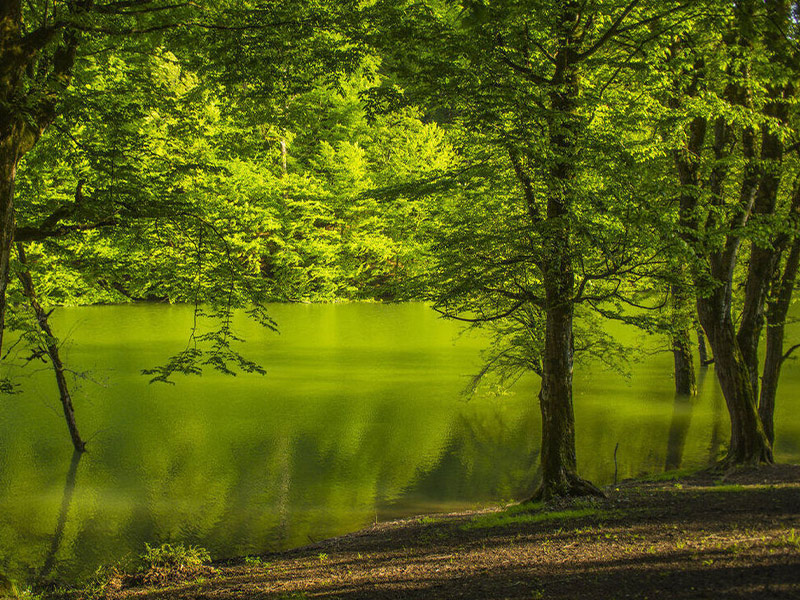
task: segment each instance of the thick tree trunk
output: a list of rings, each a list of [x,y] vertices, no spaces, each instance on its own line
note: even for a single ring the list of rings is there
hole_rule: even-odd
[[[573,351],[574,273],[572,263],[572,243],[569,219],[573,201],[576,158],[576,147],[579,125],[575,112],[575,104],[579,91],[574,32],[570,27],[576,17],[576,2],[567,2],[561,7],[560,26],[564,28],[559,40],[560,49],[556,57],[556,67],[550,99],[553,112],[549,125],[549,140],[554,156],[550,174],[542,266],[542,275],[545,292],[546,326],[540,406],[542,418],[542,448],[541,452],[542,482],[533,498],[545,500],[558,496],[603,495],[600,490],[577,475],[572,387],[573,375]]]
[[[757,237],[752,240],[742,313],[737,339],[749,371],[754,397],[758,398],[759,373],[758,350],[765,319],[764,313],[770,287],[776,280],[778,267],[790,237],[784,234],[765,242]],[[760,180],[753,208],[753,219],[759,223],[768,223],[775,216],[783,169],[784,146],[782,129],[788,122],[790,104],[794,95],[794,83],[790,77],[788,83],[769,86],[770,99],[763,112],[772,119],[762,127]],[[759,402],[759,413],[764,420],[763,425],[770,443],[774,436],[772,416],[782,357],[784,323],[792,293],[797,267],[793,244],[783,275],[777,284],[777,297],[770,303],[770,325],[767,332],[767,345],[762,382],[769,386]],[[796,76],[798,69],[795,57],[796,51],[784,36],[785,27],[793,21],[790,3],[772,0],[764,3],[766,12],[764,43],[776,65],[781,65]],[[798,195],[796,191],[790,211],[790,218],[796,225],[798,206]]]
[[[558,496],[604,495],[598,488],[578,476],[575,446],[575,426],[572,391],[573,375],[573,295],[574,277],[571,262],[569,232],[565,221],[561,226],[552,231],[550,237],[548,265],[544,273],[546,300],[546,321],[542,384],[540,395],[540,405],[542,420],[542,447],[541,452],[542,482],[534,496],[534,500],[546,500]],[[549,202],[548,214],[551,219],[562,213],[563,204],[553,197]]]
[[[708,255],[709,272],[697,271],[694,275],[698,286],[697,309],[699,320],[708,338],[715,359],[715,371],[725,398],[731,422],[731,436],[729,450],[721,466],[749,463],[772,462],[772,451],[757,412],[751,379],[751,372],[738,345],[731,315],[733,275],[740,243],[738,230],[745,225],[754,201],[758,180],[753,148],[754,140],[753,132],[747,129],[742,138],[743,153],[747,161],[733,220],[729,224],[730,232],[720,246]],[[699,183],[698,158],[702,149],[706,131],[706,120],[698,116],[690,125],[687,151],[676,152],[676,164],[682,189],[680,208],[681,237],[691,246],[697,247],[700,228],[696,212]],[[730,142],[733,135],[732,126],[719,116],[714,123],[712,147],[715,161],[710,174],[708,186],[713,206],[724,206],[724,191],[730,155]],[[733,104],[742,104],[744,93],[741,87],[730,85],[724,93]],[[711,211],[703,228],[713,230],[721,225],[716,215]]]
[[[21,0],[1,0],[0,5],[0,350],[1,354],[7,301],[6,295],[15,224],[14,187],[17,166],[24,155],[32,149],[44,131],[56,117],[60,93],[70,82],[80,36],[77,30],[68,29],[48,21],[46,9],[44,21],[37,25],[32,18],[24,24]],[[65,17],[67,12],[76,14],[85,10],[91,5],[91,0],[79,3],[68,2],[64,8]],[[43,51],[49,47],[52,51],[42,59]],[[54,38],[60,34],[61,40],[54,43]],[[38,57],[43,61],[36,63]]]
[[[727,404],[731,425],[731,436],[729,450],[721,466],[742,464],[772,463],[772,450],[758,414],[750,378],[750,372],[737,343],[733,325],[729,312],[720,319],[719,310],[714,308],[712,299],[698,299],[698,314],[710,342],[715,359],[715,371]]]
[[[39,326],[44,336],[44,346],[52,365],[66,422],[76,452],[84,452],[86,445],[79,433],[75,418],[74,409],[64,371],[64,367],[60,357],[57,341],[48,322],[48,314],[38,302],[31,276],[26,267],[26,258],[22,244],[17,244],[17,249],[23,268],[19,271],[18,276],[29,303],[35,314]]]

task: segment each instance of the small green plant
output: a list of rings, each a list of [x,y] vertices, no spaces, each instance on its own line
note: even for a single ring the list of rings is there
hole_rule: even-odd
[[[153,585],[161,585],[195,579],[204,573],[213,571],[205,565],[212,560],[207,550],[196,546],[185,546],[181,544],[164,544],[155,548],[146,543],[145,553],[140,556],[141,565],[139,572],[139,577],[143,583]]]
[[[122,587],[126,576],[124,567],[120,564],[114,564],[99,567],[83,584],[79,589],[79,597],[84,600],[100,600],[105,598],[112,592],[119,591]]]
[[[255,567],[261,567],[268,568],[270,565],[270,563],[264,561],[261,557],[257,556],[246,556],[244,559],[244,564],[248,566]]]
[[[788,533],[782,535],[778,543],[780,545],[793,546],[800,550],[800,535],[793,527]]]
[[[436,519],[433,518],[428,516],[424,516],[418,519],[418,523],[425,525],[430,524],[436,523]]]
[[[319,553],[318,556],[319,561],[322,563],[326,562],[328,559],[328,554],[324,553]]]

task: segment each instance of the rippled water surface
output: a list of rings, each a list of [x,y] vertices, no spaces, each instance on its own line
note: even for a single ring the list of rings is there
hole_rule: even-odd
[[[140,372],[185,347],[193,315],[188,307],[148,305],[58,309],[52,318],[70,368],[82,375],[74,391],[78,421],[91,450],[75,461],[58,402],[54,383],[44,364],[22,372],[22,393],[0,398],[0,571],[19,581],[50,580],[77,581],[104,563],[141,553],[145,543],[182,542],[205,546],[215,558],[247,555],[296,546],[357,529],[375,521],[425,512],[447,511],[520,498],[531,491],[537,470],[540,429],[536,377],[523,378],[507,393],[488,386],[468,401],[460,394],[479,366],[485,340],[476,334],[461,335],[457,324],[441,320],[423,304],[274,305],[271,312],[281,328],[280,335],[242,323],[238,328],[247,341],[245,354],[265,365],[269,374],[228,377],[209,372],[200,377],[178,378],[176,386],[150,385]],[[613,481],[616,444],[618,478],[708,464],[724,450],[728,432],[727,414],[712,371],[701,373],[700,394],[689,403],[672,394],[671,355],[660,352],[632,365],[629,379],[595,366],[576,366],[575,400],[579,468],[598,484]],[[776,459],[800,461],[800,368],[791,360],[785,368],[778,400]],[[637,347],[643,342],[632,332],[618,333]]]

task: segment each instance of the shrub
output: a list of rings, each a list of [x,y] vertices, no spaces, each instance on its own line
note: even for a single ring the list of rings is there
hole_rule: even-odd
[[[142,564],[139,570],[139,578],[144,584],[157,585],[181,582],[193,579],[213,571],[207,564],[211,559],[207,550],[196,546],[185,546],[181,544],[164,544],[155,548],[146,543],[146,551],[140,558]]]

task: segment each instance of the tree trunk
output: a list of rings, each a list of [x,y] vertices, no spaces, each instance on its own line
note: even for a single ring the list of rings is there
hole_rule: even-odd
[[[43,22],[38,26],[29,19],[23,24],[22,0],[1,0],[0,5],[0,350],[1,354],[7,302],[6,290],[10,273],[9,268],[15,228],[14,186],[18,162],[36,143],[44,131],[56,117],[60,94],[70,82],[80,36],[77,30],[57,26],[48,20],[45,9]],[[91,1],[77,3],[67,1],[62,17],[84,11],[91,5]],[[52,42],[59,34],[60,41]]]
[[[31,275],[26,266],[26,259],[23,244],[17,244],[18,255],[23,268],[19,271],[18,276],[30,305],[34,312],[39,326],[44,336],[44,346],[53,367],[65,418],[74,447],[77,452],[84,452],[86,444],[81,438],[76,423],[73,404],[64,372],[64,367],[60,357],[57,341],[48,322],[48,315],[37,300]]]
[[[0,354],[2,354],[3,336],[5,324],[6,304],[6,291],[9,275],[10,256],[12,249],[15,222],[14,215],[14,191],[18,154],[14,136],[10,135],[0,141]]]
[[[738,464],[772,463],[772,450],[758,414],[750,378],[750,371],[739,349],[729,311],[720,318],[719,311],[713,307],[713,299],[698,299],[698,313],[702,324],[709,339],[715,359],[715,371],[725,398],[731,422],[731,436],[729,450],[721,466],[730,466]]]
[[[709,271],[696,271],[694,275],[698,290],[696,302],[699,320],[709,340],[715,361],[715,371],[725,398],[731,422],[731,436],[729,450],[721,466],[749,463],[772,462],[772,451],[757,412],[751,379],[751,373],[737,342],[731,314],[733,275],[740,243],[739,230],[746,222],[755,198],[758,171],[754,160],[752,131],[745,131],[742,142],[744,156],[747,161],[737,203],[737,211],[723,244],[707,255]],[[696,212],[699,183],[698,158],[702,150],[706,129],[706,119],[698,117],[691,122],[687,150],[676,153],[676,164],[682,189],[680,204],[680,235],[690,247],[697,247],[700,228]],[[728,174],[732,128],[723,117],[718,117],[714,123],[712,148],[715,162],[711,170],[708,185],[712,206],[724,206],[724,183]],[[729,85],[725,93],[731,103],[741,104],[744,93],[741,87]],[[710,212],[704,227],[708,231],[720,226],[715,213]]]
[[[714,360],[709,358],[706,341],[705,333],[698,322],[695,327],[698,343],[698,354],[701,367],[706,367]]]
[[[781,368],[785,359],[784,352],[784,340],[785,322],[791,302],[792,295],[800,261],[800,236],[795,236],[774,298],[770,301],[767,311],[767,322],[766,345],[761,391],[758,410],[767,437],[770,443],[774,443],[774,412],[776,395]],[[795,194],[795,210],[799,210],[800,188]]]
[[[686,293],[687,286],[682,280],[681,283],[675,284],[671,288],[673,325],[672,348],[674,363],[674,373],[675,393],[683,395],[695,395],[697,391],[693,357],[690,339],[690,330],[685,323],[691,320],[693,311]]]
[[[542,448],[541,453],[542,481],[533,499],[546,500],[556,496],[604,495],[600,490],[577,475],[572,387],[573,373],[573,351],[574,273],[572,263],[572,244],[569,218],[573,200],[577,141],[579,123],[574,111],[579,89],[574,33],[570,26],[576,19],[576,2],[567,2],[562,7],[559,22],[561,31],[550,100],[553,113],[549,125],[549,140],[554,156],[550,172],[542,265],[542,277],[545,290],[546,325],[540,405],[542,420]]]
[[[697,390],[693,360],[693,356],[691,350],[689,329],[681,329],[673,335],[672,344],[672,348],[674,363],[675,393],[682,395],[695,395]]]
[[[758,349],[764,322],[764,309],[770,282],[780,257],[779,249],[768,241],[765,246],[754,240],[751,244],[750,258],[745,288],[744,304],[737,339],[745,361],[750,371],[750,379],[754,395],[758,397],[759,368],[758,361]],[[766,126],[763,133],[761,155],[763,172],[753,208],[753,217],[767,218],[774,215],[777,203],[777,196],[781,178],[781,164],[783,156],[783,146],[778,133]],[[773,106],[766,113],[784,123],[787,117],[785,103],[774,101]]]

